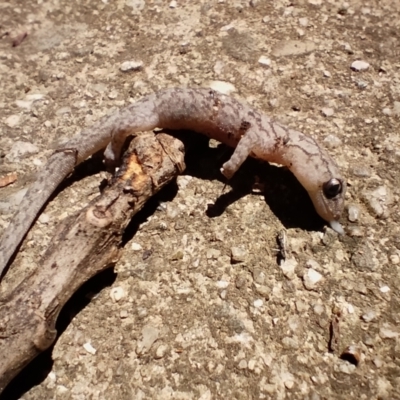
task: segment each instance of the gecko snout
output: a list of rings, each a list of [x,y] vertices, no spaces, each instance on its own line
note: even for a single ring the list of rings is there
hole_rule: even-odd
[[[316,191],[308,191],[317,213],[326,221],[327,221],[331,228],[340,234],[344,234],[344,231],[341,225],[338,221],[340,219],[344,206],[344,200],[346,189],[346,184],[344,180],[340,178],[331,178],[320,186]]]

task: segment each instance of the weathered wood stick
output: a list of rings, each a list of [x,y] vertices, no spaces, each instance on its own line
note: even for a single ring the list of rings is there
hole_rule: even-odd
[[[55,324],[60,311],[66,302],[82,284],[101,271],[113,264],[118,258],[121,240],[124,230],[132,218],[143,206],[147,200],[184,170],[184,150],[181,142],[165,134],[146,134],[137,137],[132,141],[122,166],[107,189],[81,211],[62,222],[41,262],[40,267],[27,277],[22,282],[6,299],[0,299],[0,393],[15,376],[33,359],[53,343],[57,335]]]

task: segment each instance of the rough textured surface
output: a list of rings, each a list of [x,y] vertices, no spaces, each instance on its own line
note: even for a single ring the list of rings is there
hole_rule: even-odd
[[[242,99],[294,128],[315,136],[330,149],[349,181],[348,204],[359,209],[356,221],[346,223],[350,235],[340,240],[331,232],[317,231],[320,224],[304,191],[288,171],[247,161],[233,181],[237,194],[224,193],[219,167],[229,156],[224,148],[197,146],[188,161],[188,174],[178,179],[178,192],[172,188],[143,214],[137,234],[128,236],[124,254],[115,269],[118,275],[105,274],[84,289],[66,309],[59,328],[62,332],[52,352],[39,359],[11,389],[6,398],[122,398],[187,399],[236,398],[361,398],[399,398],[399,256],[399,155],[400,75],[397,69],[399,49],[399,6],[394,1],[299,1],[172,2],[142,1],[33,2],[20,0],[1,5],[0,71],[2,75],[0,95],[0,175],[18,171],[19,181],[0,190],[0,230],[6,227],[23,189],[57,145],[97,119],[145,95],[165,87],[208,85],[212,81],[230,82]],[[93,159],[69,179],[46,209],[25,242],[0,290],[2,296],[36,266],[59,220],[86,204],[98,191],[104,173]],[[283,227],[287,230],[288,260],[297,260],[284,270],[278,265],[276,237]],[[349,357],[348,347],[356,344],[363,357]],[[250,192],[252,176],[265,195]],[[356,71],[350,67],[357,59],[370,66]],[[259,64],[261,55],[272,61]]]

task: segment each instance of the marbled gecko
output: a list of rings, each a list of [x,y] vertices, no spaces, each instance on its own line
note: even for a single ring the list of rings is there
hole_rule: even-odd
[[[157,127],[171,129],[186,129],[198,132],[235,148],[233,155],[220,169],[225,178],[231,178],[248,156],[286,166],[297,178],[307,191],[319,215],[328,222],[335,231],[343,234],[343,230],[338,221],[344,206],[346,184],[335,162],[313,138],[295,130],[288,128],[253,109],[248,105],[228,96],[209,89],[195,89],[171,88],[151,94],[111,115],[102,118],[90,128],[86,129],[63,145],[52,155],[24,197],[14,217],[2,237],[0,243],[0,275],[45,203],[57,187],[75,167],[97,151],[105,148],[105,160],[115,164],[119,159],[122,146],[127,136],[139,131],[151,130]]]

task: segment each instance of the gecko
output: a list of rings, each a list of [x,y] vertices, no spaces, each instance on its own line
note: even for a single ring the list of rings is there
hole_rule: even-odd
[[[62,181],[73,171],[76,166],[95,153],[104,149],[105,162],[111,165],[117,165],[126,138],[134,133],[161,128],[175,130],[191,130],[205,135],[234,148],[231,158],[222,165],[221,172],[227,179],[231,178],[248,156],[286,166],[296,177],[308,193],[317,212],[337,233],[343,234],[344,230],[338,221],[344,207],[346,183],[336,163],[324,149],[310,136],[285,126],[237,99],[207,88],[169,88],[150,94],[108,116],[102,117],[92,126],[82,131],[55,151],[28,190],[0,241],[0,276],[46,202]]]

